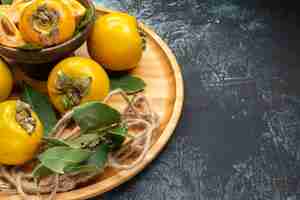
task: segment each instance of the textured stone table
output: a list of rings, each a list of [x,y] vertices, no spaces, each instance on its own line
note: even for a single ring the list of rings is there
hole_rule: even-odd
[[[101,200],[295,200],[300,199],[300,186],[298,181],[300,173],[300,55],[300,39],[299,20],[296,15],[296,9],[290,9],[276,1],[252,0],[253,1],[163,0],[98,0],[98,3],[113,9],[128,11],[153,28],[168,43],[175,53],[182,68],[185,81],[186,96],[183,115],[174,135],[165,149],[155,161],[136,177],[114,190],[94,199]],[[293,1],[285,1],[289,4]]]

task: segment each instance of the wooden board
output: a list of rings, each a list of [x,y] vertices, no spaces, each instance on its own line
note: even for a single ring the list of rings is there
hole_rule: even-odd
[[[180,68],[174,55],[165,43],[152,31],[143,25],[141,25],[142,29],[147,33],[147,48],[139,65],[132,73],[135,75],[140,77],[146,82],[147,86],[144,92],[151,104],[151,106],[158,114],[160,118],[160,128],[154,139],[152,146],[145,159],[141,164],[132,170],[124,171],[118,171],[111,169],[106,169],[103,174],[94,181],[85,186],[69,192],[64,193],[60,193],[56,196],[58,200],[78,200],[90,198],[110,190],[118,186],[133,177],[143,169],[156,157],[166,144],[170,138],[177,124],[181,114],[184,96],[183,88],[183,81]],[[14,196],[0,195],[0,200],[20,200],[19,196]],[[85,44],[76,53],[77,55],[88,56]],[[100,15],[111,11],[98,7],[96,12]],[[113,98],[114,104],[122,104],[122,101],[118,98]],[[41,87],[40,83],[36,82],[33,84]],[[27,79],[18,74],[19,78]]]

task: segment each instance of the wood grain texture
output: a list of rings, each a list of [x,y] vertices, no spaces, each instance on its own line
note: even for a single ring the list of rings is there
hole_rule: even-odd
[[[126,171],[118,171],[109,168],[105,170],[102,175],[92,182],[75,190],[57,195],[57,200],[73,200],[86,199],[101,194],[118,186],[134,176],[142,170],[156,157],[166,144],[170,138],[177,124],[181,114],[184,97],[184,92],[183,81],[180,68],[175,57],[167,45],[151,30],[142,24],[141,23],[141,28],[147,33],[147,48],[138,67],[131,72],[133,74],[142,78],[146,82],[147,86],[144,93],[148,98],[151,104],[151,106],[158,114],[160,118],[160,128],[153,140],[153,144],[144,161],[134,169]],[[0,193],[0,200],[19,200],[19,196],[8,196]],[[86,46],[84,45],[79,49],[77,50],[76,54],[82,56],[88,56]],[[17,73],[19,79],[23,79],[35,86],[39,83],[22,76],[22,73]],[[122,105],[122,99],[115,97],[112,101],[112,105]],[[111,11],[98,7],[96,13],[100,15]],[[42,86],[38,87],[43,90]]]

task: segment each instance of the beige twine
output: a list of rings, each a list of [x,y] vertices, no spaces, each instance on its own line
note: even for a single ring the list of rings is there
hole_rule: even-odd
[[[128,170],[136,167],[143,162],[151,146],[153,135],[155,131],[159,126],[159,122],[157,114],[151,110],[149,103],[145,97],[141,95],[136,95],[130,100],[127,94],[119,88],[109,93],[103,102],[106,103],[115,95],[120,95],[125,101],[127,105],[123,115],[122,120],[127,123],[129,129],[137,127],[142,128],[137,133],[128,137],[120,149],[117,151],[109,153],[107,166],[122,170]],[[0,191],[8,193],[18,193],[23,200],[28,200],[33,199],[28,195],[37,195],[41,200],[42,198],[40,194],[50,194],[46,200],[54,200],[57,192],[63,192],[72,190],[79,184],[87,182],[103,171],[95,173],[76,173],[59,175],[57,174],[42,178],[37,182],[30,174],[26,174],[19,168],[0,165]],[[71,131],[66,131],[73,114],[73,110],[65,114],[58,122],[52,130],[50,134],[53,137],[59,139],[68,139],[80,136],[80,127],[76,126]],[[128,158],[134,158],[134,161],[128,163]]]

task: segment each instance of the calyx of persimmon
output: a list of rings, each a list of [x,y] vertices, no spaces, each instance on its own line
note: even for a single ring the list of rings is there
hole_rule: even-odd
[[[35,130],[37,121],[32,117],[32,111],[31,106],[21,101],[17,101],[16,108],[16,118],[15,116],[16,121],[28,134],[32,134]]]
[[[90,87],[92,82],[92,78],[87,76],[78,78],[79,77],[73,77],[66,75],[63,71],[59,71],[55,85],[57,92],[62,95],[62,100],[61,98],[62,104],[63,104],[65,109],[69,109],[75,106],[80,104],[81,99],[89,93]]]
[[[42,4],[44,5],[39,6],[35,12],[35,13],[32,14],[32,25],[34,30],[44,35],[50,36],[51,37],[55,37],[55,34],[58,34],[58,23],[60,15],[56,10],[49,8],[48,8],[46,4]]]

